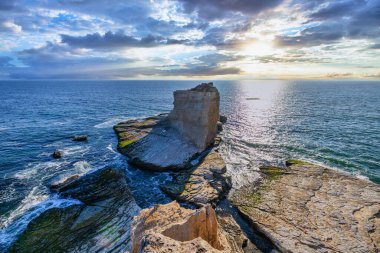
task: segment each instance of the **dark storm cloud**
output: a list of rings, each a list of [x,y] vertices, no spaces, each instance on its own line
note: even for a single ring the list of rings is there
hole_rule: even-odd
[[[197,12],[198,16],[205,19],[210,20],[225,18],[234,13],[238,12],[244,14],[250,15],[254,15],[268,9],[275,7],[280,4],[283,0],[232,0],[234,1],[228,0],[210,0],[206,1],[200,0],[178,0],[183,3],[183,7],[185,12],[190,13]]]
[[[298,36],[277,36],[276,43],[278,46],[293,47],[315,46],[317,45],[333,43],[345,38],[350,39],[374,39],[380,37],[380,1],[376,0],[345,0],[343,1],[316,1],[306,2],[294,1],[295,6],[301,6],[302,10],[308,13],[308,19],[307,24],[311,24],[316,23],[317,25],[313,27],[304,29]]]
[[[61,35],[62,42],[74,47],[87,48],[106,48],[108,49],[126,47],[151,47],[168,44],[182,44],[186,42],[185,40],[181,40],[167,39],[160,36],[148,35],[144,37],[140,38],[136,38],[132,36],[126,35],[123,33],[118,33],[108,32],[103,35],[96,33],[92,34],[88,34],[84,36],[78,36],[78,37],[67,35]]]

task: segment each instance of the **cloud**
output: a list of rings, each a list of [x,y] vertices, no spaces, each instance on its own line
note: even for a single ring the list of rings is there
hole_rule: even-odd
[[[132,36],[126,35],[120,32],[116,33],[108,32],[103,35],[96,33],[92,34],[88,34],[84,36],[80,36],[76,37],[68,35],[61,35],[62,42],[74,47],[87,48],[105,48],[110,49],[114,48],[131,47],[154,47],[159,45],[163,45],[182,44],[188,42],[185,40],[180,40],[170,39],[164,38],[160,36],[149,35],[141,38],[136,38]]]
[[[184,11],[187,13],[191,13],[195,12],[200,17],[207,20],[223,19],[236,13],[251,15],[257,14],[265,10],[278,6],[283,0],[268,0],[264,1],[260,0],[226,0],[210,0],[206,1],[198,0],[179,0],[182,2]]]
[[[8,20],[5,20],[1,21],[0,19],[0,32],[5,32],[18,33],[22,32],[22,27],[16,24],[12,21]]]
[[[300,47],[315,46],[325,44],[334,43],[342,39],[374,39],[380,36],[380,31],[379,27],[380,19],[380,2],[376,0],[344,0],[338,1],[319,1],[303,2],[295,1],[305,12],[308,19],[307,24],[315,24],[311,27],[305,28],[296,35],[280,35],[276,37],[276,45],[280,47]]]
[[[368,47],[368,49],[380,49],[380,43],[376,43],[378,44],[373,44]]]

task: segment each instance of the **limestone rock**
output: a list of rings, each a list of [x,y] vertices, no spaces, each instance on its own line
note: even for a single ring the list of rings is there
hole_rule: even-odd
[[[118,150],[123,154],[130,158],[128,162],[143,169],[158,171],[175,170],[183,170],[191,167],[191,161],[213,143],[217,132],[217,123],[219,119],[219,92],[211,83],[199,85],[193,89],[177,91],[174,92],[174,107],[170,114],[162,114],[139,121],[137,120],[131,120],[117,124],[114,129],[118,137]]]
[[[128,189],[124,174],[122,171],[110,168],[104,168],[79,177],[75,176],[66,180],[52,185],[51,189],[60,193],[61,195],[77,199],[81,201],[63,208],[54,208],[48,209],[30,222],[25,230],[11,247],[10,252],[124,252],[130,249],[130,228],[133,216],[137,214],[140,209],[137,205]]]
[[[290,166],[286,169],[267,166],[262,167],[263,179],[262,184],[249,188],[245,187],[236,191],[232,198],[233,203],[252,225],[268,237],[281,252],[378,252],[380,248],[380,187],[370,182],[353,177],[343,173],[301,161],[292,160],[286,163]]]
[[[191,166],[190,162],[198,153],[198,149],[192,144],[187,141],[176,131],[170,128],[166,113],[157,116],[147,118],[141,121],[133,120],[122,122],[114,126],[114,129],[118,137],[118,150],[123,154],[130,158],[128,162],[139,167],[139,168],[157,171],[174,170],[180,170]]]
[[[191,210],[180,207],[175,201],[165,205],[159,205],[149,209],[142,210],[139,215],[134,218],[132,232],[132,253],[143,252],[227,252],[232,252],[223,230],[221,230],[217,221],[215,212],[210,205],[197,210]]]
[[[219,106],[220,98],[218,90],[214,87],[212,83],[203,83],[190,90],[178,90],[174,92],[174,107],[169,116],[170,125],[175,128],[179,133],[192,143],[200,150],[202,150],[212,144],[217,132],[217,122],[219,119]]]
[[[185,202],[201,206],[208,204],[214,204],[223,197],[228,192],[231,187],[231,179],[226,173],[226,166],[223,159],[218,152],[212,151],[211,150],[195,168],[185,171],[176,173],[173,174],[173,181],[161,186],[161,189],[170,196],[178,201]]]

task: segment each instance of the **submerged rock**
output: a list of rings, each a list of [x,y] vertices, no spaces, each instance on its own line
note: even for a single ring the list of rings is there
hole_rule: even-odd
[[[293,160],[287,162],[288,168],[280,168],[265,166],[260,168],[264,178],[260,185],[249,188],[245,187],[236,191],[231,199],[233,203],[247,220],[273,242],[278,249],[283,252],[377,252],[380,248],[380,187],[372,183],[326,168],[301,161]]]
[[[120,252],[124,252],[130,249],[130,226],[132,221],[132,217],[138,213],[140,209],[137,205],[128,189],[124,173],[123,171],[110,168],[104,168],[79,177],[75,176],[68,179],[52,185],[51,189],[60,193],[61,195],[79,200],[78,202],[63,208],[52,208],[45,211],[30,222],[25,230],[11,247],[11,252]]]
[[[82,142],[83,141],[87,141],[88,139],[89,138],[85,135],[77,135],[79,136],[75,136],[73,137],[73,141]]]
[[[55,150],[52,155],[52,156],[54,159],[58,159],[62,157],[63,153],[61,151],[57,150]]]
[[[191,167],[191,161],[201,153],[207,147],[213,143],[217,132],[217,123],[219,119],[219,92],[211,83],[199,85],[193,89],[177,91],[174,92],[174,107],[170,114],[163,114],[153,117],[147,118],[141,121],[135,120],[131,120],[117,124],[114,129],[117,134],[119,143],[118,150],[123,154],[129,157],[129,163],[144,169],[157,171],[174,170],[182,170]]]
[[[143,252],[181,252],[185,253],[200,252],[242,252],[241,250],[233,251],[225,234],[218,223],[215,212],[210,205],[197,210],[193,210],[182,208],[175,201],[165,205],[160,205],[147,209],[142,210],[139,215],[135,217],[133,222],[132,243],[132,253]]]
[[[182,172],[174,173],[172,181],[161,186],[161,189],[171,197],[179,201],[194,204],[197,206],[202,206],[208,204],[214,204],[222,198],[224,197],[231,187],[231,179],[226,172],[226,166],[223,159],[218,152],[212,151],[211,150],[195,168]]]

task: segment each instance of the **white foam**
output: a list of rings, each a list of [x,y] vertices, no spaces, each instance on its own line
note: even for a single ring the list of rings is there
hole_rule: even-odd
[[[8,127],[0,127],[0,132],[3,131],[5,131],[9,129]]]
[[[86,161],[79,161],[75,163],[74,162],[74,166],[76,173],[80,173],[78,174],[89,172],[87,171],[91,170],[91,165]]]
[[[62,149],[63,154],[68,156],[69,155],[80,154],[84,154],[88,152],[90,148],[91,147],[85,147],[81,146],[77,145],[79,146],[72,146],[66,147]]]
[[[49,162],[33,163],[28,163],[24,170],[18,172],[14,174],[14,177],[18,179],[29,179],[38,174],[42,175],[42,171],[46,170],[47,171],[54,169],[55,170],[60,168],[63,166],[68,164],[68,162],[60,161],[47,161]]]
[[[118,123],[121,122],[131,119],[131,117],[116,117],[108,119],[106,121],[98,124],[93,127],[97,128],[108,128],[112,127]]]
[[[113,149],[112,145],[114,144],[110,143],[107,147],[108,151],[109,150],[113,153],[118,153]]]
[[[29,193],[21,202],[21,203],[16,209],[11,212],[7,220],[1,225],[6,226],[7,226],[17,218],[19,217],[32,207],[43,201],[48,198],[48,196],[44,194],[43,194],[39,191],[38,187],[34,187]]]

